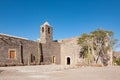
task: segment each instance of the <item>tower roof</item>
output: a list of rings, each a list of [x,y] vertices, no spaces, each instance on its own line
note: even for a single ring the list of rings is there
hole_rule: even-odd
[[[46,25],[50,26],[50,25],[47,21],[42,25]]]

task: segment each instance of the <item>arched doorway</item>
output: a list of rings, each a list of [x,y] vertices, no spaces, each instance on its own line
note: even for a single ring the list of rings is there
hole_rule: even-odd
[[[67,65],[70,65],[71,61],[70,63],[70,57],[67,57]]]
[[[52,62],[54,65],[56,61],[56,57],[54,55],[52,58]]]

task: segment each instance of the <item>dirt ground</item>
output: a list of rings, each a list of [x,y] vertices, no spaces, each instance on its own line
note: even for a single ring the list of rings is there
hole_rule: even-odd
[[[6,67],[0,67],[0,80],[120,80],[120,67],[92,67],[83,67],[77,68],[68,66],[56,65],[44,65],[40,66],[22,66]]]

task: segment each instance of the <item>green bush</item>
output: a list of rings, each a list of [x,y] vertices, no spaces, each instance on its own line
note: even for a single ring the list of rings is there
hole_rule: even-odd
[[[119,65],[120,65],[120,58],[116,59],[116,64]]]

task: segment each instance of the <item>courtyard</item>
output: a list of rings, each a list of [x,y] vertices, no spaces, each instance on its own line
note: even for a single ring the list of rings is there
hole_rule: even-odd
[[[4,67],[0,67],[0,80],[120,80],[120,68],[119,66],[107,67],[78,67],[80,68],[70,66],[56,65],[42,65],[40,66],[20,66]]]

